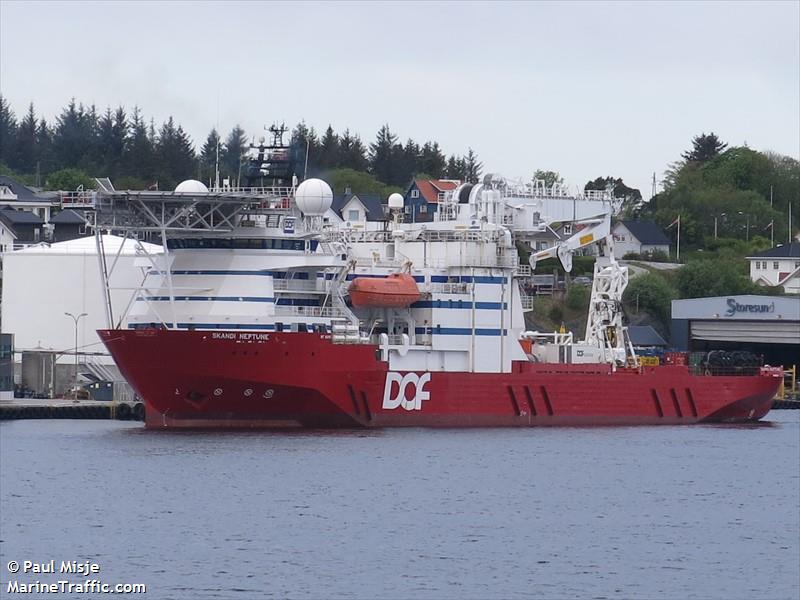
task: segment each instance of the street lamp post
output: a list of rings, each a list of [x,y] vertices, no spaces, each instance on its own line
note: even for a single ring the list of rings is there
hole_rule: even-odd
[[[750,242],[749,241],[749,214],[745,215],[742,211],[738,211],[738,215],[746,216],[746,241]]]
[[[76,316],[68,312],[63,313],[69,317],[73,319],[75,328],[75,337],[74,354],[75,358],[74,373],[74,387],[77,387],[78,379],[78,323],[81,318],[88,316],[87,313],[82,313]]]
[[[714,239],[718,239],[718,226],[717,228],[718,222],[718,217],[722,217],[726,216],[726,213],[722,213],[719,215],[715,215],[714,220]]]

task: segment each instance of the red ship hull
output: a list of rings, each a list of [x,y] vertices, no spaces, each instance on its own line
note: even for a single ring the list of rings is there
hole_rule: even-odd
[[[333,344],[329,335],[314,333],[262,333],[140,329],[136,330],[106,330],[98,332],[126,378],[147,405],[147,428],[361,427],[431,426],[446,427],[683,424],[703,422],[741,422],[758,420],[769,411],[781,380],[779,370],[765,370],[758,376],[693,376],[685,366],[664,366],[612,372],[608,365],[570,365],[515,362],[511,373],[392,373],[376,356],[377,346]]]

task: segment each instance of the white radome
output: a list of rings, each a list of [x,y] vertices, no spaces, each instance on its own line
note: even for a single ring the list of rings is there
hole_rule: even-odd
[[[333,198],[333,193],[330,187],[325,181],[313,178],[302,182],[297,188],[295,192],[295,201],[298,208],[304,215],[311,216],[320,216],[325,214],[331,207]]]
[[[404,207],[404,199],[402,195],[396,192],[389,195],[388,200],[388,205],[390,209],[400,209]]]
[[[209,191],[207,187],[201,182],[192,179],[182,181],[174,190],[177,193],[208,193]]]

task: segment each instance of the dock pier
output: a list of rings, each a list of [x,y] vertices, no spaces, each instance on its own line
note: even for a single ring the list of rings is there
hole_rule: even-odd
[[[145,413],[145,408],[142,402],[129,403],[85,400],[47,399],[43,400],[23,398],[0,402],[0,420],[37,419],[103,419],[144,421]]]

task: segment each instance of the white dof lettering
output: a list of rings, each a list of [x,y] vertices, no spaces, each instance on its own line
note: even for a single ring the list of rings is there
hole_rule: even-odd
[[[386,379],[383,398],[383,409],[394,409],[401,407],[408,411],[415,410],[421,410],[423,400],[430,400],[430,393],[425,390],[425,385],[429,382],[431,377],[430,373],[426,373],[420,376],[413,372],[402,375],[398,373],[388,372]],[[414,389],[414,395],[407,399],[406,389],[409,385],[413,385]],[[395,383],[397,388],[395,393]]]

